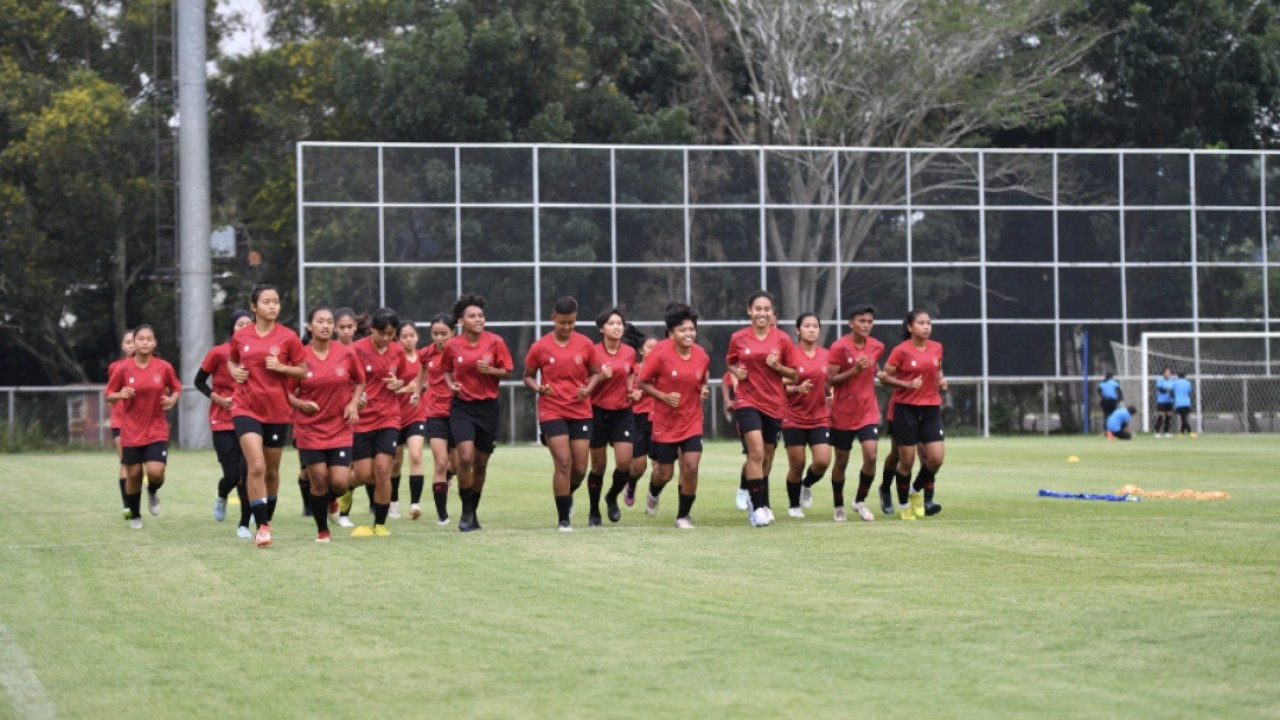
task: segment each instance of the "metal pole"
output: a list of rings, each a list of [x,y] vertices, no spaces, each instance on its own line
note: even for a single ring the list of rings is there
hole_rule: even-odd
[[[15,429],[16,421],[15,403],[16,397],[15,389],[11,388],[7,390],[7,419],[8,445],[12,448],[16,440]]]
[[[178,23],[179,177],[180,297],[181,377],[188,381],[196,375],[204,355],[213,346],[211,253],[210,248],[210,186],[206,81],[206,24],[204,0],[178,0]],[[209,433],[204,431],[209,401],[197,392],[182,393],[179,414],[179,444],[185,448],[208,448],[211,443]]]
[[[1082,387],[1083,418],[1082,422],[1083,434],[1088,435],[1090,431],[1089,426],[1089,416],[1090,412],[1089,401],[1089,381],[1088,377],[1089,357],[1088,330],[1082,331],[1082,368],[1083,372]]]
[[[1043,412],[1044,422],[1044,435],[1047,436],[1050,434],[1050,413],[1049,394],[1050,384],[1047,380],[1042,383]]]

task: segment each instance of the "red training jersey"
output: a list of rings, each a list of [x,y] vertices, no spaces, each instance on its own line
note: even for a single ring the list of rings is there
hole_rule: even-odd
[[[416,405],[412,401],[413,393],[401,392],[396,395],[399,404],[400,422],[402,428],[407,427],[413,423],[426,421],[426,394],[419,389],[420,396]],[[404,369],[398,376],[407,386],[418,378],[420,364],[418,351],[416,349],[412,352],[406,351]]]
[[[208,353],[199,368],[210,376],[209,381],[212,392],[224,397],[234,397],[236,383],[230,373],[227,362],[230,350],[230,341],[213,347]],[[209,422],[212,432],[233,431],[232,412],[211,400],[209,414]]]
[[[167,441],[169,437],[169,427],[162,401],[171,393],[181,391],[181,384],[173,367],[166,361],[152,356],[145,367],[138,365],[135,358],[117,364],[108,383],[106,392],[113,395],[126,387],[134,388],[134,397],[116,401],[115,406],[122,406],[121,447],[141,447],[154,443]]]
[[[621,343],[615,353],[609,353],[602,342],[594,345],[596,365],[603,371],[605,367],[610,368],[612,375],[608,378],[602,378],[591,398],[592,405],[607,410],[622,410],[630,405],[629,390],[630,381],[637,368],[635,350],[627,345]]]
[[[927,341],[924,349],[917,349],[909,339],[894,347],[885,364],[897,368],[895,379],[909,383],[918,377],[923,381],[921,387],[914,389],[895,388],[893,394],[894,401],[901,404],[920,405],[941,405],[941,398],[938,388],[938,377],[941,371],[943,356],[943,345],[932,340]]]
[[[426,369],[426,379],[427,386],[420,401],[428,418],[448,417],[450,405],[453,395],[444,379],[443,362],[443,352],[432,343],[419,351],[419,361]]]
[[[844,383],[834,387],[831,415],[831,424],[834,429],[845,430],[856,430],[866,426],[879,424],[880,415],[875,390],[875,377],[880,359],[884,352],[884,344],[872,337],[868,337],[861,349],[854,344],[852,335],[847,335],[836,340],[831,346],[828,357],[828,364],[837,372],[843,373],[856,364],[862,356],[868,357],[870,364],[863,370],[846,379]]]
[[[808,393],[788,395],[783,420],[783,428],[812,429],[830,426],[830,419],[826,399],[828,355],[827,349],[820,346],[815,346],[814,354],[811,358],[800,348],[796,347],[794,368],[799,372],[795,382],[800,385],[806,381],[813,383]]]
[[[640,381],[648,383],[663,393],[680,392],[680,400],[678,406],[674,408],[655,398],[651,409],[652,441],[663,443],[677,443],[703,433],[703,422],[701,391],[709,379],[710,357],[699,345],[693,345],[689,358],[681,357],[673,343],[660,344],[648,354],[639,377]]]
[[[767,365],[767,357],[776,352],[780,364],[789,367],[796,367],[794,344],[786,334],[776,328],[770,328],[763,340],[756,338],[754,327],[750,326],[732,334],[725,362],[730,366],[741,365],[747,369],[747,377],[738,381],[735,390],[735,409],[752,408],[775,419],[781,419],[785,412],[786,396],[781,376]]]
[[[595,347],[585,335],[573,331],[565,346],[561,347],[552,333],[546,334],[532,345],[525,358],[526,373],[533,369],[541,373],[541,384],[552,387],[552,393],[537,396],[538,421],[587,419],[593,416],[589,397],[579,398],[578,391],[596,370]]]
[[[479,373],[475,364],[484,358],[493,369],[515,369],[512,357],[504,340],[498,335],[486,331],[481,333],[473,345],[464,334],[449,339],[444,352],[443,370],[452,374],[454,382],[462,386],[457,398],[466,401],[477,401],[497,399],[499,394],[499,377]]]
[[[357,356],[365,374],[367,404],[361,410],[355,432],[368,432],[384,429],[402,429],[399,397],[387,385],[388,376],[399,378],[404,375],[407,362],[403,346],[392,340],[381,353],[374,345],[372,337],[365,337],[350,346]]]
[[[112,404],[110,408],[111,414],[110,427],[113,429],[120,429],[123,423],[124,407],[120,401]],[[132,362],[133,358],[122,358],[111,363],[108,368],[107,376],[109,381],[117,368],[128,362]],[[104,397],[106,392],[104,389]]]
[[[249,325],[236,332],[230,342],[228,359],[237,363],[249,373],[247,380],[236,385],[232,413],[236,417],[248,417],[265,424],[288,424],[292,418],[292,409],[287,399],[291,381],[286,375],[267,369],[265,359],[274,354],[280,364],[288,366],[299,366],[303,363],[304,349],[297,335],[287,327],[277,323],[266,336],[259,335],[255,325]]]
[[[298,399],[316,402],[320,410],[311,416],[295,409],[293,419],[295,440],[298,448],[305,450],[327,450],[352,447],[353,441],[353,426],[348,424],[343,416],[344,409],[351,402],[355,387],[366,382],[364,370],[359,358],[352,348],[331,340],[326,358],[320,358],[312,346],[305,349],[306,375],[301,381],[295,381]]]

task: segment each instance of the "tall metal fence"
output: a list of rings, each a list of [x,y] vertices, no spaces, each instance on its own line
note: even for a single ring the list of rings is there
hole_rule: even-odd
[[[1133,344],[1143,331],[1275,331],[1280,313],[1280,154],[1254,152],[1158,150],[968,150],[774,147],[374,144],[302,143],[297,147],[300,311],[319,304],[393,308],[418,321],[446,310],[461,292],[485,294],[490,329],[503,335],[519,363],[531,342],[549,329],[549,305],[561,294],[578,297],[586,326],[595,313],[616,306],[646,331],[661,334],[661,310],[670,299],[690,302],[701,315],[699,338],[723,373],[723,349],[731,332],[745,324],[745,297],[759,287],[774,292],[783,328],[802,312],[818,312],[829,343],[852,305],[868,301],[878,308],[877,336],[892,346],[908,309],[930,310],[953,382],[977,387],[972,406],[983,434],[1008,425],[1006,408],[1023,405],[1021,388],[1052,383],[1062,430],[1080,430],[1086,393],[1080,378],[1115,368],[1109,341]]]

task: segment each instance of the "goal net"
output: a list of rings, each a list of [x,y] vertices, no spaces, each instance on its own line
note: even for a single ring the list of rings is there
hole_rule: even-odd
[[[1129,346],[1113,341],[1112,346],[1119,380],[1127,402],[1137,406],[1143,432],[1149,432],[1155,412],[1156,395],[1155,382],[1166,366],[1176,375],[1183,372],[1193,385],[1191,422],[1197,432],[1280,432],[1280,332],[1232,332],[1210,333],[1174,332],[1143,332],[1139,346]]]

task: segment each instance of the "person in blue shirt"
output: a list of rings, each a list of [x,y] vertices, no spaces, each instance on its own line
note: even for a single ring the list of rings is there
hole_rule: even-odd
[[[1137,409],[1131,406],[1120,406],[1111,413],[1107,418],[1106,422],[1107,436],[1108,440],[1120,439],[1121,440],[1132,440],[1132,433],[1127,429],[1132,419],[1132,413]]]
[[[1109,417],[1116,409],[1119,401],[1123,399],[1123,394],[1121,390],[1119,381],[1115,379],[1113,373],[1107,372],[1103,381],[1099,383],[1098,390],[1101,400],[1101,405],[1104,419]]]
[[[1166,437],[1171,437],[1172,423],[1172,415],[1174,410],[1172,385],[1174,378],[1171,368],[1165,367],[1160,376],[1156,380],[1156,421],[1153,432],[1155,437],[1160,437],[1162,433]]]
[[[1180,435],[1190,435],[1194,438],[1196,434],[1192,431],[1189,420],[1189,415],[1192,404],[1191,396],[1193,387],[1191,382],[1186,377],[1185,373],[1179,373],[1176,379],[1172,381],[1171,386],[1174,407],[1180,419]]]

